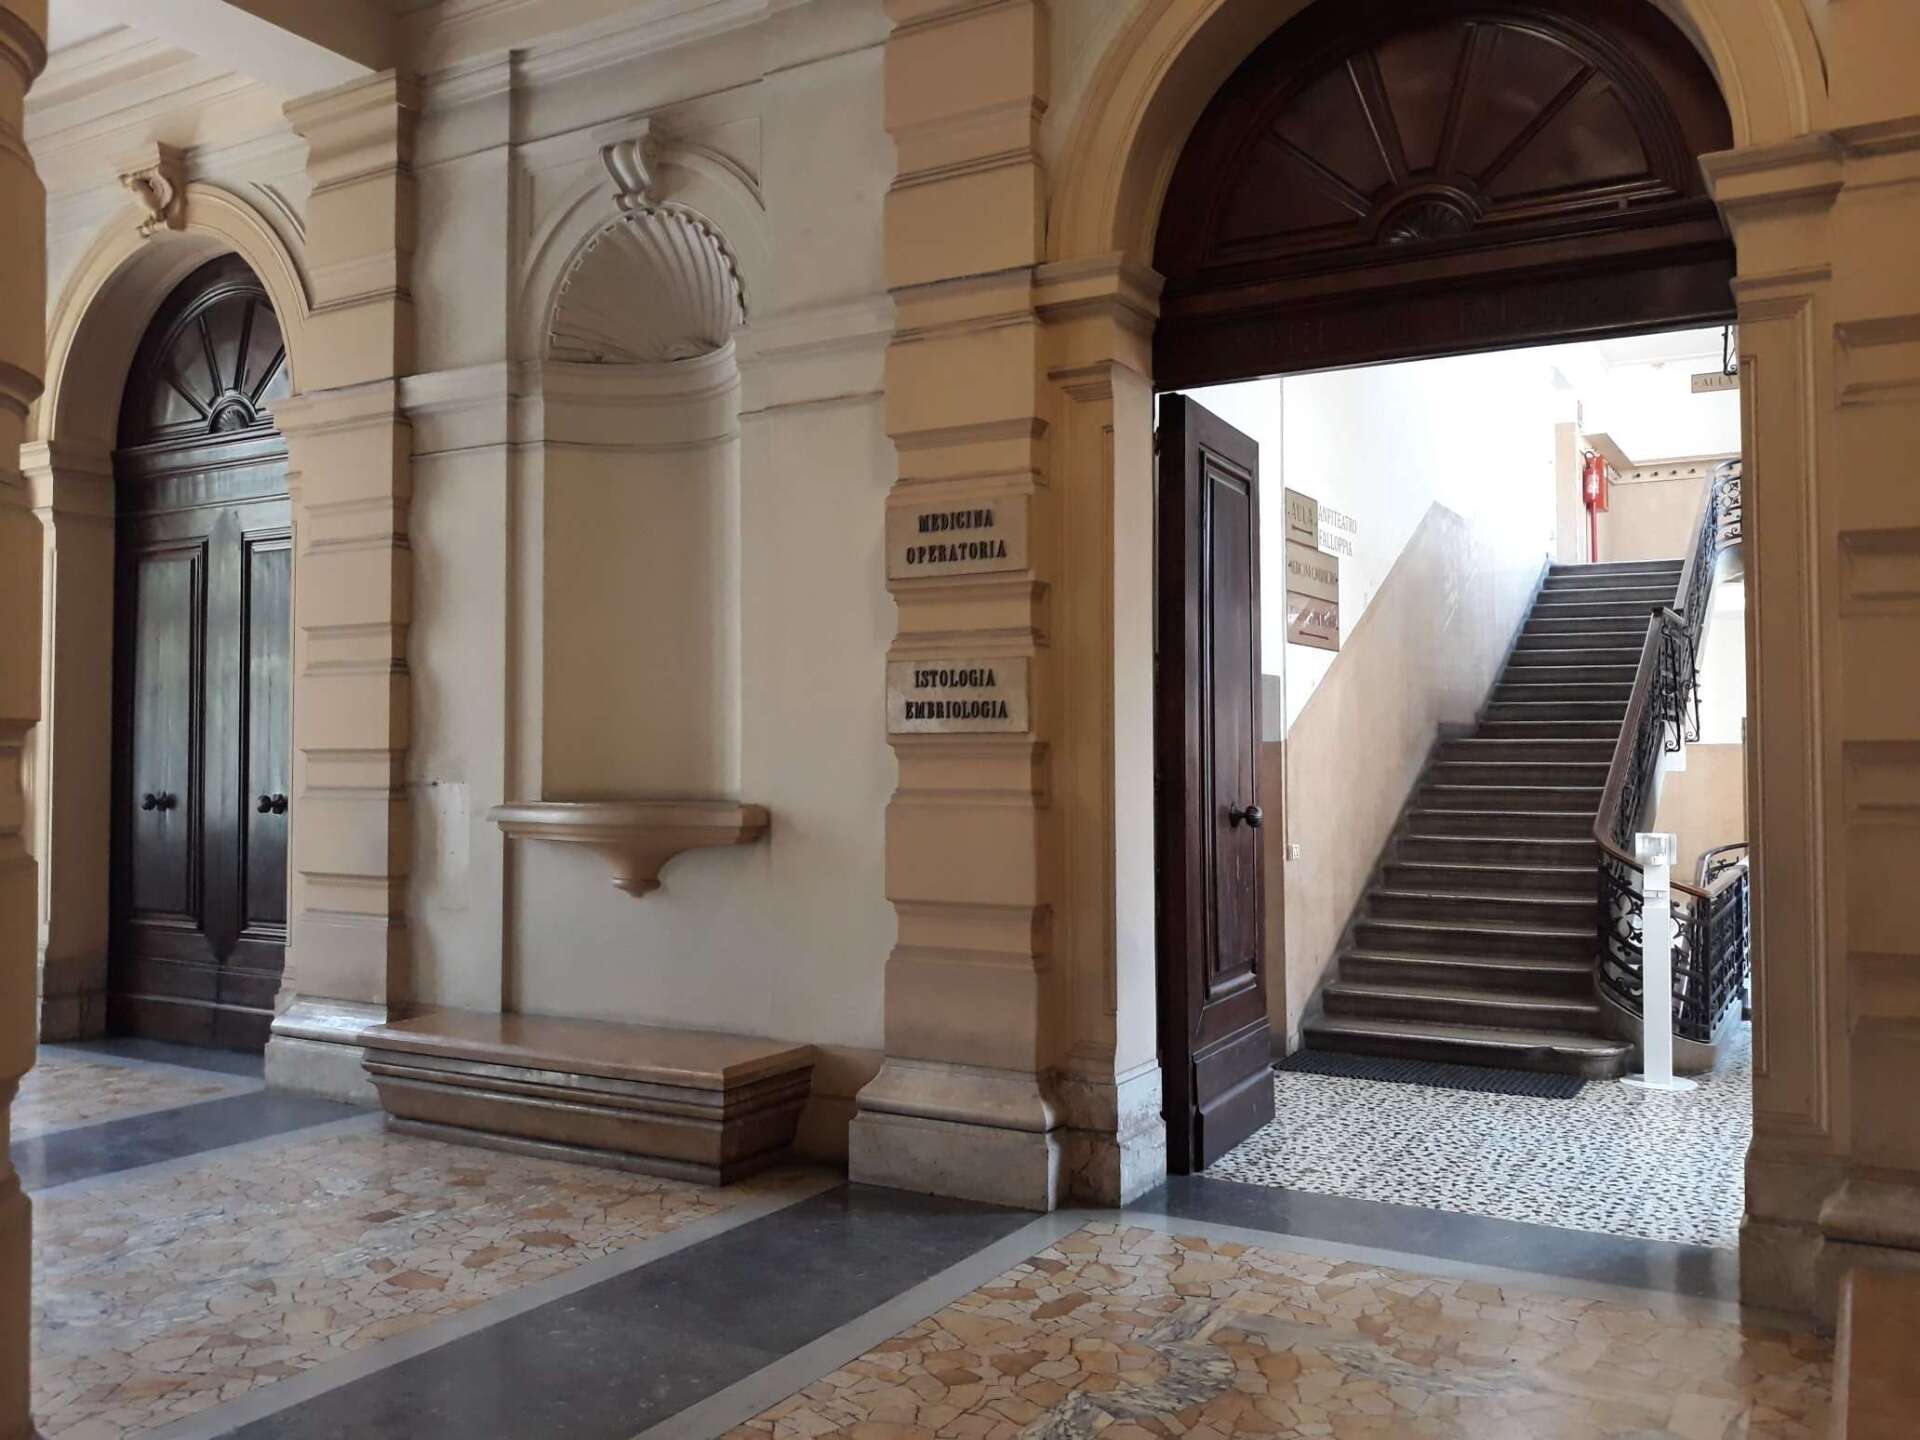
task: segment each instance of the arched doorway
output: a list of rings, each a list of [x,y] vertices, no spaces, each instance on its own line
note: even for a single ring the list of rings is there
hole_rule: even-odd
[[[183,1043],[255,1050],[265,1047],[286,949],[291,673],[292,522],[285,441],[273,424],[272,406],[292,392],[285,339],[267,291],[243,260],[227,255],[192,272],[165,300],[136,352],[124,391],[113,463],[116,499],[111,914],[108,975],[109,1029]]]
[[[1311,5],[1256,48],[1207,104],[1172,171],[1153,259],[1166,284],[1153,349],[1154,386],[1163,392],[1219,382],[1728,322],[1734,315],[1732,243],[1707,192],[1698,160],[1731,144],[1731,121],[1710,70],[1674,24],[1644,5],[1373,1],[1355,6]],[[1258,466],[1226,440],[1187,446],[1196,406],[1178,398],[1163,405],[1160,494],[1158,728],[1162,929],[1160,1034],[1171,1170],[1202,1169],[1261,1121],[1248,1093],[1266,1084],[1265,1009],[1247,1001],[1278,956],[1226,955],[1223,936],[1276,937],[1258,922],[1268,840],[1251,805],[1260,768],[1260,621],[1234,622],[1258,598],[1260,536],[1242,533],[1234,565],[1218,553],[1224,524],[1207,502],[1242,487]],[[1361,897],[1384,908],[1369,930],[1357,908],[1340,945],[1392,976],[1364,994],[1399,1024],[1347,1023],[1337,1043],[1358,1052],[1610,1075],[1626,1052],[1602,1033],[1611,1016],[1572,972],[1595,952],[1595,883],[1560,879],[1591,860],[1580,847],[1452,840],[1439,867],[1413,868],[1422,887]],[[1448,753],[1431,774],[1465,770],[1472,783],[1445,799],[1511,807],[1422,820],[1432,830],[1580,830],[1525,806],[1619,802],[1599,789],[1618,729],[1605,724],[1635,675],[1625,651],[1565,649],[1557,666],[1508,691],[1549,697],[1599,719],[1493,725],[1482,748]],[[1642,590],[1672,599],[1679,565],[1569,592],[1547,611],[1591,609],[1639,656],[1646,618],[1630,618]],[[1224,923],[1221,884],[1169,885],[1167,876],[1229,863],[1256,893],[1252,925]],[[1215,633],[1253,639],[1252,674],[1230,690],[1244,714],[1222,715],[1208,685],[1222,665]],[[1209,776],[1238,767],[1248,797],[1223,809]],[[1481,757],[1495,756],[1540,783],[1496,788]],[[1183,477],[1242,471],[1234,485],[1182,485]],[[1422,1004],[1452,1023],[1419,1025]],[[1222,735],[1249,754],[1216,754]],[[1563,1028],[1593,1045],[1550,1041]],[[1522,893],[1501,909],[1496,886]],[[1543,701],[1517,713],[1562,713]]]

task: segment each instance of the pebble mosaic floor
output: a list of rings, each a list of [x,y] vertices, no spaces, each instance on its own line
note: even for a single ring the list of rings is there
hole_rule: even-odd
[[[1813,1337],[1620,1303],[1290,1254],[1283,1239],[1253,1247],[1101,1222],[1090,1225],[732,1431],[728,1439],[971,1440],[1213,1440],[1257,1436],[1376,1440],[1813,1440],[1828,1434],[1830,1347]]]
[[[1276,1119],[1208,1169],[1208,1175],[1238,1181],[1661,1241],[1735,1248],[1744,1202],[1744,1161],[1751,1137],[1752,1091],[1751,1029],[1742,1025],[1717,1070],[1693,1092],[1655,1093],[1608,1081],[1591,1081],[1573,1101],[1504,1096],[1296,1073],[1276,1073]]]
[[[16,1142],[61,1129],[91,1125],[200,1102],[259,1088],[258,1083],[238,1078],[157,1065],[129,1066],[83,1059],[44,1049],[21,1083],[12,1108],[12,1137]]]
[[[35,1200],[34,1409],[46,1440],[123,1440],[712,1214],[779,1176],[721,1190],[369,1131],[289,1142],[107,1186],[45,1192]]]

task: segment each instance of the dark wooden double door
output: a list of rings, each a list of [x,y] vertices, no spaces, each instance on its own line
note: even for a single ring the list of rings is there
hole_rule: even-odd
[[[115,460],[117,527],[113,904],[109,964],[109,1025],[115,1032],[239,1050],[264,1047],[285,958],[291,779],[290,698],[292,544],[284,446],[268,407],[289,389],[279,323],[258,282],[240,262],[227,258],[198,271],[169,299],[150,329],[130,373]]]

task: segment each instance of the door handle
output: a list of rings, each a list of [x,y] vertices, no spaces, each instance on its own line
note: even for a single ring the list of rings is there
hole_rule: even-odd
[[[1260,805],[1254,804],[1244,807],[1230,806],[1227,813],[1231,825],[1237,825],[1243,822],[1251,829],[1258,829],[1263,825],[1264,815]]]
[[[141,806],[142,811],[167,811],[173,809],[177,802],[174,794],[167,792],[150,792],[142,795]]]
[[[258,797],[256,813],[281,815],[286,813],[288,806],[287,797],[283,794],[263,794]]]

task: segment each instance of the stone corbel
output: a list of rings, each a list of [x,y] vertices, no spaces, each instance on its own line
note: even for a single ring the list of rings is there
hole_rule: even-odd
[[[141,238],[148,238],[162,228],[178,231],[184,229],[186,182],[184,157],[181,151],[165,144],[151,143],[123,157],[118,166],[120,182],[142,206],[146,214],[137,227]]]
[[[691,849],[749,844],[765,835],[770,818],[764,807],[721,800],[678,799],[587,802],[537,802],[496,806],[488,816],[508,837],[583,845],[599,853],[609,864],[616,889],[641,897],[660,888],[659,872],[669,859]]]
[[[653,121],[643,118],[631,123],[627,134],[602,145],[600,152],[602,161],[614,183],[617,205],[623,213],[650,213],[658,207],[662,199],[660,184],[661,138]]]

